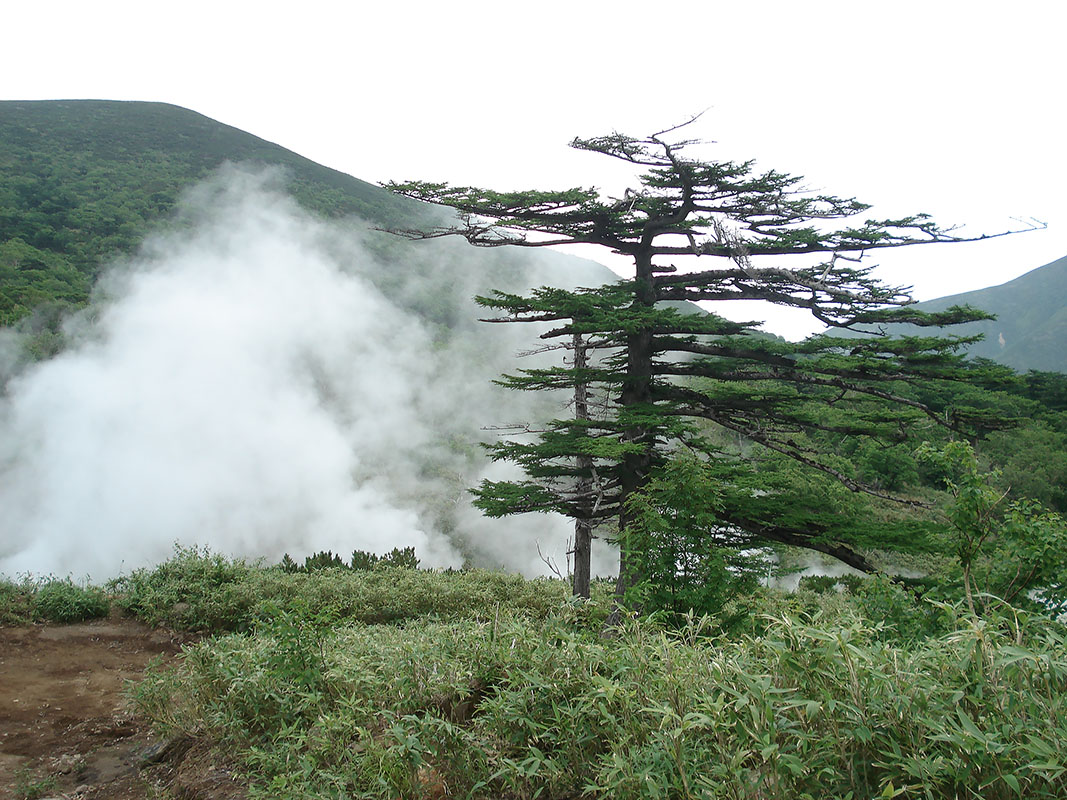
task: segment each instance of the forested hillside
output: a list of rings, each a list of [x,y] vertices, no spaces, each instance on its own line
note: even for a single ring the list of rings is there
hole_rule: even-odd
[[[0,324],[12,324],[43,303],[82,304],[104,258],[133,249],[173,209],[180,194],[226,161],[282,166],[290,176],[290,191],[306,208],[328,216],[357,215],[377,224],[397,223],[419,213],[416,204],[340,172],[324,167],[274,144],[183,108],[161,103],[74,100],[70,101],[0,101]]]
[[[957,336],[982,338],[967,345],[966,351],[971,358],[994,360],[1019,372],[1035,371],[1063,373],[1067,371],[1067,256],[1027,273],[1009,282],[979,290],[943,297],[914,304],[915,310],[933,313],[942,312],[954,306],[970,306],[991,314],[996,318],[970,322],[953,327],[951,333]],[[918,327],[906,325],[885,326],[888,332],[901,335],[923,335]],[[831,332],[831,335],[852,336],[853,332]]]

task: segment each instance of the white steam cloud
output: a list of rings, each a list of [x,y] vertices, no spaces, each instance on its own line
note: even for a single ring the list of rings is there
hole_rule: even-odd
[[[541,515],[492,522],[471,509],[465,491],[487,466],[474,445],[481,427],[531,413],[488,382],[507,366],[518,344],[504,328],[446,337],[394,298],[418,294],[422,275],[462,258],[461,249],[411,250],[412,256],[442,263],[389,279],[392,300],[376,288],[387,268],[354,228],[311,218],[274,186],[277,178],[230,169],[189,196],[177,233],[151,239],[137,258],[114,268],[102,282],[94,307],[67,325],[71,344],[62,354],[9,377],[0,407],[0,572],[106,577],[168,558],[174,543],[206,545],[221,553],[278,560],[284,551],[299,557],[319,550],[383,552],[412,545],[425,566],[458,566],[465,561],[535,573],[543,570],[536,545],[562,565],[569,526],[564,519]],[[10,355],[0,355],[0,369],[12,370]],[[458,277],[457,294],[474,294]]]

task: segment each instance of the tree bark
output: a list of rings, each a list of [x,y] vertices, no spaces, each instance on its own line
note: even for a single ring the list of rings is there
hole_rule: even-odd
[[[652,432],[645,427],[635,425],[627,434],[628,439],[645,444],[641,452],[624,455],[620,475],[620,505],[619,530],[620,565],[615,594],[615,607],[605,625],[616,626],[620,620],[620,609],[628,591],[640,582],[641,576],[628,542],[631,520],[626,505],[627,499],[647,484],[652,464]],[[627,366],[625,378],[619,402],[623,410],[651,402],[653,373],[653,330],[636,330],[626,337]],[[633,306],[652,308],[656,301],[651,257],[646,250],[634,254],[636,276]]]
[[[574,563],[572,583],[572,592],[577,597],[590,598],[592,522],[593,461],[589,456],[579,455],[576,459],[579,475],[576,488],[579,497],[584,498],[580,501],[581,509],[575,517]],[[588,385],[583,381],[576,381],[574,393],[574,413],[577,420],[590,420],[588,398]],[[587,350],[581,334],[575,333],[572,340],[573,352],[573,366],[575,370],[584,370],[587,366]]]
[[[573,596],[590,599],[591,567],[591,554],[592,528],[587,519],[575,518],[574,569],[572,583]]]

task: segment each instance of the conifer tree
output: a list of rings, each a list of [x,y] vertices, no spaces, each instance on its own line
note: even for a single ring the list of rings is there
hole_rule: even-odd
[[[549,247],[565,244],[594,244],[630,259],[633,277],[605,286],[571,291],[545,286],[525,296],[498,292],[477,301],[502,315],[490,321],[548,323],[542,339],[582,340],[587,357],[558,368],[522,370],[501,382],[519,390],[597,391],[611,398],[611,413],[600,419],[584,415],[554,421],[532,441],[505,441],[491,447],[492,458],[516,462],[527,475],[522,482],[483,482],[475,502],[489,515],[552,510],[594,523],[616,518],[621,549],[619,593],[639,579],[626,540],[632,498],[675,449],[695,451],[730,490],[715,511],[723,526],[756,541],[776,541],[823,551],[867,572],[872,567],[857,549],[858,539],[831,514],[800,516],[774,501],[790,493],[782,487],[760,488],[736,454],[707,438],[709,424],[834,478],[852,491],[878,494],[807,443],[804,431],[820,430],[899,441],[918,420],[952,423],[899,390],[910,382],[974,377],[961,366],[960,346],[974,340],[944,335],[892,337],[884,326],[895,321],[936,327],[985,318],[983,312],[957,307],[934,315],[916,312],[906,288],[884,285],[861,260],[879,249],[990,238],[961,236],[923,215],[851,222],[870,207],[856,200],[806,192],[799,177],[757,169],[754,162],[715,161],[689,156],[699,142],[674,138],[691,121],[641,139],[621,134],[572,141],[571,147],[627,162],[637,171],[637,183],[620,198],[604,197],[596,188],[510,192],[423,182],[389,184],[399,194],[456,209],[457,222],[438,228],[392,232],[420,239],[459,235],[475,246]],[[875,335],[857,339],[818,335],[799,343],[786,342],[715,314],[685,313],[669,301],[730,301],[757,300],[805,310],[833,329],[873,328]]]

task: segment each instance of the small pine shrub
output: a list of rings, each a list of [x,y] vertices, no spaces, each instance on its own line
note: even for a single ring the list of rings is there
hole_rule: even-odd
[[[330,551],[321,551],[305,558],[305,562],[302,571],[309,572],[316,570],[332,568],[346,568],[347,566],[340,556]]]
[[[419,562],[414,547],[401,548],[394,548],[389,553],[382,555],[360,550],[354,550],[350,561],[346,564],[340,556],[330,551],[321,551],[305,558],[304,565],[299,565],[287,552],[278,566],[284,572],[309,572],[321,569],[347,569],[357,571],[374,569],[379,566],[389,566],[417,570]]]
[[[358,550],[354,551],[350,562],[352,570],[371,569],[379,565],[410,569],[417,569],[419,561],[415,554],[414,547],[401,548],[394,548],[388,553],[382,556]]]

